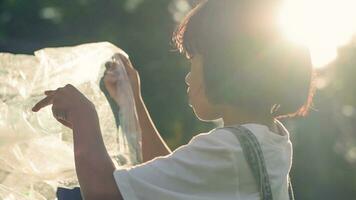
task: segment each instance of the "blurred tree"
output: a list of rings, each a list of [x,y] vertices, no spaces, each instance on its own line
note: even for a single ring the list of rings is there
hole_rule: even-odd
[[[0,5],[0,51],[31,54],[36,50],[45,47],[68,46],[91,42],[108,41],[124,49],[130,56],[141,76],[144,98],[160,131],[173,149],[189,141],[192,135],[202,131],[208,131],[213,125],[198,122],[187,104],[186,89],[184,78],[187,71],[188,62],[174,51],[171,41],[171,35],[175,27],[175,23],[172,13],[182,11],[176,8],[177,1],[157,0],[127,0],[123,1],[113,0],[100,1],[96,0],[83,0],[61,1],[39,0],[28,1],[18,0],[1,0]]]
[[[356,91],[354,87],[356,83],[354,76],[356,73],[356,38],[349,44],[340,48],[338,52],[338,58],[326,68],[319,72],[319,76],[316,83],[318,88],[314,101],[314,109],[308,117],[297,121],[292,132],[295,153],[293,168],[293,174],[297,199],[353,199],[356,194],[356,106]]]

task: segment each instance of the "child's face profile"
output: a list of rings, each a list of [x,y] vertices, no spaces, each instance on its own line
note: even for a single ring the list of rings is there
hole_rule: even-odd
[[[201,55],[194,55],[190,60],[191,64],[190,71],[186,76],[185,81],[188,87],[187,92],[189,101],[189,105],[193,108],[195,114],[200,120],[205,121],[217,120],[220,116],[217,111],[217,107],[209,102],[205,92],[206,90],[204,83],[203,68],[203,59]]]

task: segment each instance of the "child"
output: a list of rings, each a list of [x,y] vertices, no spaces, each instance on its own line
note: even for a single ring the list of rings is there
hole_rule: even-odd
[[[141,97],[139,75],[127,58],[121,55],[132,85],[143,138],[142,144],[144,163],[127,170],[115,170],[103,144],[96,112],[90,101],[71,85],[52,91],[45,91],[47,97],[34,106],[33,110],[37,111],[43,107],[52,104],[53,113],[58,121],[73,129],[76,168],[83,196],[87,199],[164,200],[181,200],[236,199],[249,200],[260,199],[263,186],[259,185],[254,173],[255,165],[250,163],[243,144],[236,135],[252,134],[257,140],[263,166],[259,168],[266,171],[262,174],[270,189],[270,199],[288,200],[288,175],[292,161],[292,145],[289,139],[289,133],[277,119],[288,116],[305,115],[311,102],[312,93],[311,86],[312,69],[308,51],[284,40],[275,22],[278,4],[276,0],[259,1],[231,0],[208,0],[202,2],[190,12],[175,32],[174,41],[179,50],[186,54],[191,63],[191,69],[186,78],[190,103],[197,117],[204,122],[222,118],[224,126],[196,136],[187,144],[171,152],[158,133]],[[115,88],[116,80],[112,73],[116,63],[109,63],[105,78],[105,84],[111,96],[116,100],[120,94]]]

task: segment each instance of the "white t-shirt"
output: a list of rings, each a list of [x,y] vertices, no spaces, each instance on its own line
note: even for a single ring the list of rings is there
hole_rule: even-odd
[[[159,157],[153,160],[126,170],[118,170],[113,173],[117,184],[122,195],[125,200],[240,200],[257,200],[261,198],[255,181],[243,154],[241,146],[237,138],[228,129],[220,128],[196,136],[186,145],[182,146],[169,155],[164,157]],[[267,126],[256,124],[244,124],[243,126],[247,128],[257,137],[262,149],[269,177],[274,200],[288,200],[288,174],[291,167],[292,149],[292,145],[289,139],[288,131],[280,124],[282,130],[284,135],[279,135],[270,131]]]

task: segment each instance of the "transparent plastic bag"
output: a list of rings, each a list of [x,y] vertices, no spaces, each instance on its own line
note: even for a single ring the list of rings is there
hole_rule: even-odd
[[[120,122],[119,131],[123,134],[119,134],[119,142],[120,152],[125,152],[126,157],[130,157],[128,165],[133,165],[142,162],[141,143],[141,130],[139,124],[137,113],[134,100],[133,92],[128,75],[125,69],[123,62],[117,54],[112,57],[112,60],[115,64],[115,69],[111,72],[116,76],[118,81],[116,83],[117,93],[122,93],[116,101],[117,101],[119,108],[119,118]]]
[[[53,118],[50,106],[36,113],[31,112],[32,106],[44,96],[42,91],[59,88],[69,83],[76,87],[92,101],[96,108],[99,116],[104,142],[109,153],[117,167],[125,167],[141,162],[141,131],[139,127],[138,120],[130,83],[124,68],[122,66],[118,89],[126,94],[123,105],[119,105],[120,110],[112,110],[107,99],[100,88],[99,83],[105,69],[104,64],[108,61],[112,60],[112,56],[118,53],[127,56],[122,50],[107,42],[80,45],[73,47],[49,48],[36,51],[35,56],[0,53],[0,199],[28,199],[35,200],[44,199],[49,200],[55,198],[55,191],[57,187],[73,187],[78,185],[74,165],[72,133],[70,129],[63,126]],[[115,125],[115,115],[120,117],[120,126]]]

